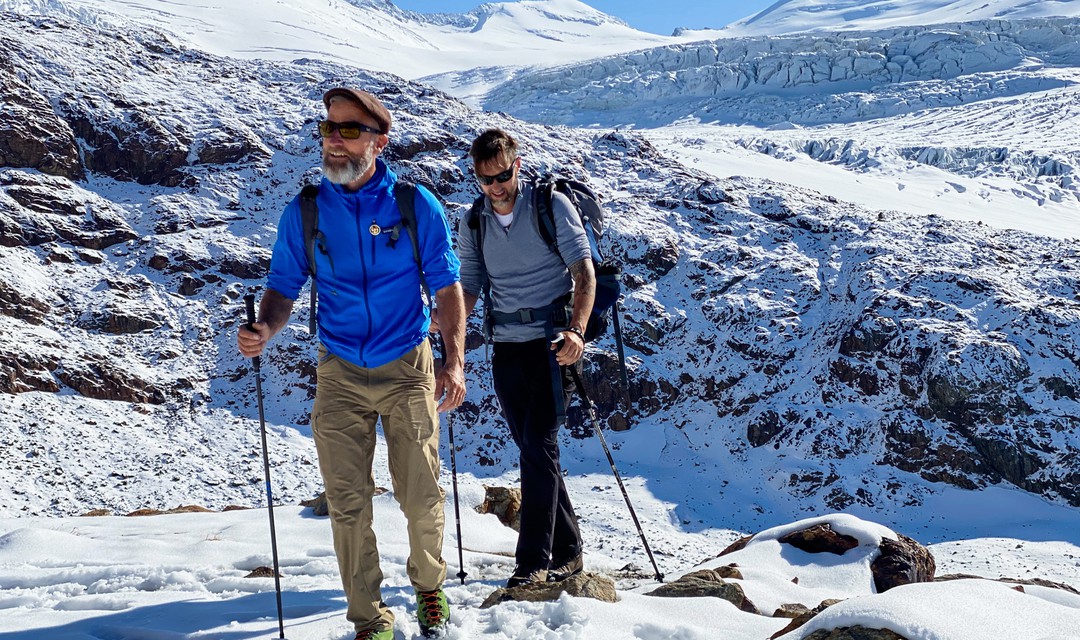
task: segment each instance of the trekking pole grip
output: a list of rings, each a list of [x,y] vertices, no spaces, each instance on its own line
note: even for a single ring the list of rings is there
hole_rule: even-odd
[[[247,324],[247,330],[254,332],[255,330],[253,325],[256,321],[255,306],[255,296],[253,293],[249,293],[244,296],[244,299],[246,308]],[[253,362],[253,366],[256,372],[260,372],[260,356],[256,356],[252,358]]]

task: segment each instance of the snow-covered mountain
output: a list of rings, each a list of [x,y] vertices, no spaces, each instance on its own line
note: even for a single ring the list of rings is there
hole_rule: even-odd
[[[174,35],[179,40],[204,52],[240,58],[287,61],[309,57],[379,71],[390,71],[405,78],[493,66],[509,68],[555,64],[690,39],[665,37],[634,30],[622,21],[602,13],[576,0],[534,0],[483,4],[467,14],[425,14],[400,9],[388,0],[302,0],[294,2],[177,0],[169,3],[158,0],[134,0],[118,3],[107,0],[0,0],[0,11],[63,17],[90,25],[114,27],[137,24]]]
[[[847,184],[839,195],[873,207],[936,213],[1009,226],[1024,218],[1037,232],[1068,237],[1080,236],[1080,183],[1075,172],[1080,163],[1080,111],[1077,98],[1080,75],[1080,18],[977,22],[868,31],[716,40],[667,46],[520,74],[486,93],[484,107],[551,124],[652,128],[649,137],[665,148],[709,162],[696,148],[709,148],[719,171],[742,172],[748,168],[745,150],[770,155],[783,161],[762,167],[766,176],[794,174],[795,183],[812,187],[840,175]],[[791,170],[791,160],[808,159],[848,170],[829,174],[818,166],[809,177]],[[908,189],[914,169],[925,172],[932,189]]]
[[[774,35],[810,31],[864,30],[897,27],[994,20],[1024,20],[1034,18],[1067,17],[1080,17],[1080,3],[1076,0],[989,0],[975,3],[968,0],[781,0],[758,13],[726,26],[721,31],[724,36]]]
[[[1004,480],[1050,497],[1079,502],[1074,417],[1067,408],[1079,395],[1075,243],[927,217],[865,211],[824,195],[769,181],[719,178],[685,167],[636,135],[550,128],[477,112],[428,88],[378,74],[359,77],[387,98],[400,122],[387,156],[402,173],[433,188],[454,215],[474,196],[464,153],[473,134],[494,123],[519,134],[530,169],[568,172],[589,179],[610,202],[613,252],[627,263],[626,321],[638,428],[625,444],[631,451],[658,438],[668,443],[643,459],[661,467],[693,465],[733,500],[779,491],[784,512],[853,507],[890,511],[898,501],[917,502],[933,491],[922,479],[976,488]],[[121,510],[166,504],[172,491],[218,506],[258,496],[257,458],[212,454],[225,442],[250,450],[250,392],[245,365],[232,346],[241,292],[260,285],[280,208],[313,173],[317,143],[311,132],[324,88],[358,78],[348,67],[307,61],[275,64],[222,59],[184,48],[155,33],[4,14],[10,160],[2,178],[8,270],[5,316],[6,417],[13,470],[42,484],[36,492],[12,482],[6,505],[11,512],[70,513],[101,506]],[[313,379],[302,306],[296,323],[266,359],[271,411],[294,446],[280,448],[284,498],[304,497],[318,488],[310,447],[303,438]],[[470,354],[474,385],[460,419],[480,435],[462,455],[476,465],[507,468],[499,424],[479,348]],[[611,343],[607,340],[592,357],[597,397],[616,423],[623,420],[610,384]],[[734,460],[757,471],[754,485],[729,489],[725,469]],[[53,445],[80,413],[85,429],[79,449]],[[170,468],[170,488],[132,481]],[[44,154],[34,155],[41,131],[52,131]],[[94,462],[112,451],[125,451],[115,465]],[[85,46],[99,52],[91,64],[81,53]]]
[[[114,538],[176,539],[179,532],[115,518],[62,518],[101,508],[118,515],[143,507],[261,505],[265,499],[251,369],[234,348],[244,293],[262,286],[278,214],[303,183],[316,179],[320,96],[330,86],[356,83],[381,95],[396,117],[387,159],[398,172],[433,189],[455,220],[476,193],[465,152],[472,137],[487,126],[504,126],[521,141],[527,170],[568,172],[593,184],[610,208],[609,251],[626,264],[625,321],[634,414],[621,408],[610,335],[589,350],[588,382],[608,424],[634,428],[607,437],[665,571],[682,574],[738,536],[818,513],[843,510],[938,544],[941,568],[993,577],[1025,573],[1077,585],[1075,530],[1080,494],[1080,229],[1077,194],[1077,20],[983,21],[849,33],[718,40],[610,56],[637,36],[579,3],[562,0],[484,5],[468,15],[418,16],[381,1],[199,3],[0,0],[0,341],[0,553],[33,565],[0,567],[0,610],[34,610],[37,620],[90,618],[52,631],[121,638],[132,629],[256,633],[260,614],[237,614],[245,598],[208,608],[208,624],[192,626],[183,606],[135,607],[95,630],[94,615],[201,593],[224,599],[269,588],[233,576],[267,561],[250,551],[254,517],[196,514],[183,552],[170,547],[167,566],[151,568],[142,548],[127,568]],[[262,359],[274,489],[279,502],[292,505],[321,489],[307,426],[315,372],[304,295],[292,323]],[[602,451],[579,413],[563,439],[563,464],[589,541],[589,566],[640,581],[643,560]],[[517,476],[474,323],[470,328],[467,405],[453,414],[463,509],[479,504],[486,485],[514,485]],[[290,507],[285,527],[310,540],[287,555],[292,586],[307,593],[289,616],[310,618],[306,638],[346,636],[320,619],[338,607],[336,587],[324,530]],[[467,609],[454,631],[490,629],[494,638],[593,637],[609,611],[564,601],[489,615]],[[476,604],[503,577],[511,536],[469,510],[467,557],[481,580],[453,593],[456,603]],[[629,594],[613,638],[713,637],[718,629],[678,613],[656,621],[638,612],[661,610]],[[1002,611],[1032,611],[1033,602],[981,585],[955,592],[936,585],[910,600],[890,596],[883,619],[913,624],[920,599],[948,607],[1012,597]],[[503,109],[484,113],[431,86],[354,64],[420,78],[455,69],[459,94]],[[781,625],[725,609],[716,613],[736,638],[761,638]],[[1069,624],[1028,619],[1009,627],[1062,638]],[[833,625],[873,618],[855,602],[819,619]],[[384,551],[394,589],[409,586],[397,550]],[[4,622],[20,640],[57,636]],[[517,42],[554,46],[549,55],[514,51]],[[435,33],[452,34],[455,49],[429,49]],[[82,564],[102,547],[110,550],[102,567]],[[763,603],[789,594],[772,579]],[[390,604],[404,613],[409,598],[395,591]],[[396,513],[391,495],[382,497],[380,516]],[[377,452],[375,476],[386,485],[384,458]],[[1035,617],[1057,615],[1040,599]],[[1070,595],[1045,598],[1075,609]]]

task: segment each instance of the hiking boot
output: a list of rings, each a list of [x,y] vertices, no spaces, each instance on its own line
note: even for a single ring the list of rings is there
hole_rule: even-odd
[[[393,640],[393,632],[392,628],[386,628],[384,629],[366,629],[358,632],[353,640]]]
[[[416,591],[417,609],[417,616],[421,632],[426,637],[438,637],[446,628],[450,618],[450,611],[445,593],[441,588],[433,591]]]
[[[542,583],[547,581],[549,572],[545,569],[538,569],[530,571],[524,570],[519,567],[515,569],[514,573],[507,581],[507,588],[512,588],[533,583]]]
[[[580,573],[583,571],[583,558],[580,552],[577,556],[565,563],[548,571],[547,579],[550,583],[564,580]]]

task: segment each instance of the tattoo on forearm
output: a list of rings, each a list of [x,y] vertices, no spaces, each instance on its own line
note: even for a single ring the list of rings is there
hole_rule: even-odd
[[[586,278],[587,270],[587,259],[583,259],[572,264],[569,269],[575,283],[575,289],[577,293],[593,296],[595,295],[595,278]]]

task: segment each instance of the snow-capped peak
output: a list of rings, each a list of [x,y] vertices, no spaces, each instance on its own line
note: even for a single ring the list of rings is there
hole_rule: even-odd
[[[1035,18],[1080,16],[1080,3],[1076,0],[986,0],[976,3],[965,0],[780,0],[764,10],[725,27],[722,35],[732,36],[755,35],[774,35],[807,31],[856,29],[865,30],[917,25],[925,25],[995,19],[1009,20]]]

